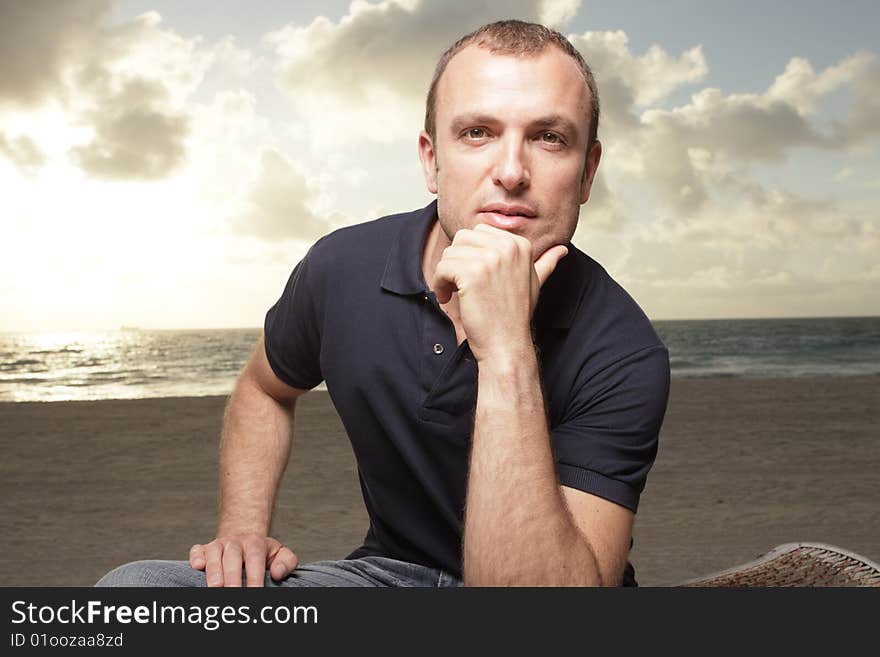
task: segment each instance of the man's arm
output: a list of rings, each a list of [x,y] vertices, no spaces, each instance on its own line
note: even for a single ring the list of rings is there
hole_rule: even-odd
[[[193,567],[206,570],[208,586],[241,586],[242,564],[246,569],[247,586],[263,586],[265,568],[269,567],[272,578],[279,580],[288,575],[297,565],[296,555],[269,535],[277,490],[289,457],[296,399],[306,391],[288,386],[275,375],[266,357],[264,342],[261,336],[239,378],[226,408],[221,439],[220,468],[220,498],[217,537],[208,545],[194,545],[190,552],[190,562]]]
[[[578,586],[619,585],[625,568],[634,513],[623,507],[588,493],[558,485],[551,449],[537,358],[533,347],[528,347],[522,354],[510,354],[510,360],[497,360],[480,363],[464,534],[464,579],[466,585],[497,585]]]
[[[541,287],[567,252],[562,244],[550,248],[533,262],[529,240],[486,225],[478,225],[472,230],[460,229],[436,266],[433,282],[439,302],[446,303],[456,291],[463,326],[478,366],[478,389],[465,515],[463,566],[465,585],[619,585],[628,552],[633,517],[631,511],[593,495],[557,485],[537,358],[531,338],[530,322]]]

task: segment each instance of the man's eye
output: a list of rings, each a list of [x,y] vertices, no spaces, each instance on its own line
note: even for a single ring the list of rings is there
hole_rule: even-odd
[[[474,140],[478,140],[484,138],[486,134],[485,130],[481,128],[471,128],[466,131],[466,136],[470,139]]]
[[[544,132],[541,136],[542,140],[546,143],[553,144],[560,144],[562,143],[561,139],[559,135],[553,132]]]

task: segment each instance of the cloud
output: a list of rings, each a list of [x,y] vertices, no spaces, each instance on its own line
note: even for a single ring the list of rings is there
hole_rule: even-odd
[[[72,79],[79,95],[69,104],[75,122],[92,130],[91,138],[71,149],[71,155],[89,176],[107,179],[153,180],[167,176],[186,160],[186,140],[190,132],[191,97],[198,88],[215,59],[217,52],[229,52],[229,44],[221,41],[215,52],[208,48],[200,48],[197,39],[187,40],[172,31],[161,28],[161,17],[154,12],[148,12],[125,24],[103,28],[99,42]]]
[[[856,217],[831,198],[807,198],[782,189],[773,188],[767,189],[755,183],[739,183],[739,193],[731,194],[729,198],[707,206],[693,216],[683,217],[676,214],[662,214],[649,224],[640,228],[638,235],[648,243],[674,245],[679,247],[683,253],[688,250],[706,252],[741,253],[746,250],[759,251],[769,254],[797,253],[812,244],[822,244],[855,249],[860,242],[872,237],[871,221]]]
[[[764,92],[727,95],[711,87],[696,90],[686,104],[668,109],[656,105],[682,86],[700,82],[709,70],[699,45],[675,56],[654,45],[640,56],[630,51],[627,35],[620,31],[586,33],[569,37],[593,68],[599,85],[603,114],[599,137],[612,146],[617,157],[606,157],[603,167],[627,174],[631,180],[654,191],[662,205],[683,218],[693,217],[708,203],[716,202],[731,179],[749,180],[751,166],[757,163],[782,163],[797,149],[808,148],[840,152],[880,133],[880,104],[875,91],[880,83],[880,63],[874,53],[857,53],[817,73],[803,57],[794,57]],[[849,106],[845,121],[823,123],[818,116],[820,102],[834,92],[848,92]]]
[[[21,136],[11,139],[8,138],[0,131],[0,154],[6,157],[16,165],[23,174],[28,175],[34,173],[45,161],[45,157],[35,143],[29,138],[25,136]]]
[[[434,67],[442,53],[460,37],[486,23],[509,18],[536,21],[544,19],[560,27],[573,17],[580,3],[573,0],[514,0],[505,3],[457,0],[386,0],[375,3],[356,0],[338,23],[320,16],[307,25],[290,24],[267,35],[264,40],[277,51],[276,77],[278,85],[287,95],[304,127],[322,146],[368,140],[381,142],[396,139],[414,139],[424,115],[424,104]]]
[[[442,53],[460,37],[485,23],[512,17],[534,21],[544,17],[563,23],[573,16],[579,3],[568,1],[513,0],[502,5],[488,1],[386,0],[376,3],[357,0],[350,5],[349,12],[336,23],[320,16],[306,26],[289,25],[266,36],[267,41],[275,47],[280,58],[278,71],[282,85],[295,93],[303,88],[320,88],[355,99],[363,99],[371,87],[380,87],[392,90],[402,96],[425,95],[436,62]]]
[[[88,56],[98,32],[98,25],[106,16],[110,7],[110,0],[67,0],[61,3],[50,0],[14,0],[3,3],[0,25],[0,103],[30,106],[40,103],[47,98],[67,93],[64,77],[69,66]]]
[[[755,161],[780,161],[791,148],[797,146],[835,146],[834,140],[822,135],[799,113],[793,105],[766,95],[744,94],[723,95],[717,88],[707,88],[695,94],[688,105],[670,110],[648,110],[642,116],[643,123],[666,138],[691,148],[701,148],[736,159]]]
[[[540,10],[538,21],[543,24],[558,29],[563,28],[567,23],[575,17],[580,7],[581,0],[545,0],[539,4]]]
[[[108,24],[109,2],[94,0],[77,0],[61,3],[39,1],[14,3],[4,6],[4,20],[0,22],[0,103],[9,111],[50,106],[62,109],[72,134],[79,135],[70,149],[71,158],[91,177],[106,179],[153,180],[167,176],[185,161],[190,125],[191,98],[215,61],[222,60],[231,65],[247,66],[247,54],[228,39],[209,47],[202,46],[199,39],[186,39],[161,26],[161,17],[152,11],[120,24]]]
[[[769,95],[747,94],[723,95],[718,89],[706,88],[693,95],[690,104],[668,110],[650,108],[641,114],[639,128],[622,138],[637,142],[638,177],[658,194],[661,201],[683,216],[691,216],[706,203],[720,183],[733,178],[748,179],[748,166],[761,162],[777,163],[785,160],[794,148],[805,147],[828,149],[840,147],[840,141],[819,131],[792,105]]]
[[[594,31],[569,35],[569,40],[582,54],[597,78],[601,95],[606,94],[609,86],[615,89],[615,93],[628,100],[622,103],[610,102],[609,112],[613,114],[629,112],[630,105],[646,106],[665,98],[673,91],[683,85],[699,82],[707,75],[708,68],[701,46],[694,46],[676,58],[657,45],[653,45],[642,55],[636,56],[629,50],[629,40],[626,32],[618,31]]]
[[[311,208],[318,202],[318,192],[309,182],[304,174],[293,165],[284,155],[273,149],[265,149],[262,154],[258,173],[251,185],[245,203],[245,209],[233,220],[232,227],[234,231],[268,241],[294,239],[312,241],[327,233],[333,225],[315,214]]]
[[[109,179],[155,179],[164,177],[185,160],[184,141],[189,131],[189,121],[186,114],[163,111],[161,108],[168,92],[158,83],[137,78],[125,82],[120,90],[99,95],[101,108],[86,114],[94,132],[93,138],[87,143],[73,148],[70,153],[86,173],[93,177]]]
[[[813,112],[819,99],[843,85],[852,77],[852,60],[846,60],[834,66],[830,66],[820,74],[816,74],[809,60],[802,57],[793,57],[789,61],[784,72],[776,77],[766,94],[769,99],[785,103],[793,107],[800,115],[807,115]]]
[[[880,132],[880,99],[877,92],[880,87],[880,58],[874,53],[863,53],[853,58],[855,70],[850,87],[851,99],[848,119],[846,125],[846,137],[849,143],[859,143],[869,138],[876,137]]]
[[[861,261],[870,256],[861,244],[877,242],[871,217],[859,217],[834,196],[808,197],[755,177],[757,166],[774,167],[791,160],[797,151],[840,152],[875,132],[876,56],[859,53],[815,72],[807,59],[795,57],[769,86],[751,93],[728,94],[704,84],[710,68],[700,44],[674,53],[656,45],[634,53],[625,32],[617,30],[568,35],[597,76],[602,105],[600,136],[606,148],[591,200],[583,209],[576,241],[644,290],[663,291],[665,300],[690,290],[748,301],[738,290],[748,290],[760,296],[814,289],[814,277],[805,263],[828,252],[856,253]],[[411,140],[421,123],[425,94],[436,59],[458,36],[496,17],[485,4],[477,4],[472,13],[463,13],[458,2],[448,12],[436,2],[356,3],[339,22],[321,18],[305,26],[290,25],[268,36],[277,56],[277,83],[288,93],[307,141],[317,152],[351,150],[351,161],[370,171],[358,143]],[[820,118],[825,98],[846,92],[850,105],[845,120],[836,123]],[[540,19],[540,3],[518,3],[510,12],[528,20]],[[691,88],[691,99],[674,107],[669,101],[676,93]]]
[[[500,5],[488,2],[460,2],[384,0],[378,3],[354,2],[338,23],[321,16],[305,26],[291,24],[266,36],[266,41],[275,48],[278,58],[276,69],[278,83],[305,115],[319,107],[326,111],[338,106],[348,113],[355,111],[365,119],[356,123],[365,127],[375,123],[375,116],[368,116],[369,107],[386,110],[396,102],[410,105],[410,114],[421,114],[434,67],[441,54],[461,36],[483,24],[505,18],[550,22],[560,30],[576,13],[580,3],[571,0],[553,1],[518,0]],[[645,106],[663,98],[681,85],[700,81],[708,70],[702,50],[698,45],[675,57],[656,45],[637,57],[630,52],[627,35],[621,30],[570,35],[570,40],[584,55],[598,77],[605,115],[610,124],[627,125],[638,121],[631,111],[633,106]],[[390,133],[400,121],[388,121]],[[365,129],[360,135],[370,137],[373,132]]]
[[[850,99],[847,118],[843,124],[836,127],[846,144],[856,143],[880,133],[880,103],[876,91],[880,86],[880,60],[876,54],[862,51],[850,56],[816,74],[807,58],[792,57],[783,73],[776,78],[766,94],[767,98],[774,98],[792,106],[802,115],[809,115],[815,111],[817,103],[821,98],[842,87],[849,92]]]
[[[575,243],[579,245],[582,238],[580,234],[586,229],[590,231],[598,230],[615,232],[619,231],[624,227],[626,220],[625,212],[621,198],[611,190],[600,168],[595,177],[591,190],[589,202],[581,207],[579,220]]]
[[[388,0],[378,3],[354,2],[347,15],[335,22],[321,16],[304,27],[291,24],[265,37],[279,55],[276,69],[278,84],[287,91],[297,117],[295,122],[315,152],[350,148],[365,141],[387,142],[413,139],[421,125],[426,89],[439,54],[464,33],[491,20],[512,16],[535,21],[555,11],[560,27],[576,13],[577,2],[546,3],[519,1],[501,11],[488,3]],[[667,114],[651,112],[653,105],[681,87],[697,83],[709,72],[701,46],[696,46],[676,55],[654,45],[641,54],[631,53],[627,35],[620,30],[569,35],[571,42],[579,48],[596,73],[602,99],[604,132],[634,156],[628,161],[607,158],[602,170],[632,169],[661,195],[663,201],[689,213],[699,208],[710,195],[698,171],[694,170],[687,148],[702,148],[731,157],[766,144],[765,158],[778,158],[786,145],[777,143],[779,135],[791,131],[790,142],[803,143],[811,133],[805,121],[781,104],[764,113],[751,113],[748,103],[722,102],[708,89],[694,104]],[[620,227],[619,211],[611,212],[610,194],[599,188],[590,209],[597,226]],[[751,124],[756,117],[759,121],[747,143],[715,137],[716,122]],[[704,115],[712,119],[707,126],[699,121]]]

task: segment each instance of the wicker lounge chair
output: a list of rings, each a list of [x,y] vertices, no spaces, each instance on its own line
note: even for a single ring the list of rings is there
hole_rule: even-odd
[[[831,545],[815,543],[788,543],[780,545],[753,561],[716,573],[683,582],[679,586],[718,587],[880,587],[880,566],[864,557]]]

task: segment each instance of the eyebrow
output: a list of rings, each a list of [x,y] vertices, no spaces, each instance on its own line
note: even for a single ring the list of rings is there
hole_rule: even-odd
[[[541,129],[557,129],[571,136],[575,137],[579,135],[579,131],[576,124],[560,114],[551,114],[539,118],[531,122],[530,127]],[[451,121],[451,129],[455,134],[468,127],[476,125],[492,125],[497,124],[500,120],[493,115],[481,113],[468,113],[457,116]]]
[[[578,136],[579,132],[576,124],[560,114],[554,114],[539,118],[531,124],[539,128],[555,128],[560,130],[571,136]]]
[[[475,113],[468,113],[457,116],[451,121],[451,129],[455,134],[468,127],[476,125],[492,125],[497,123],[498,119],[489,114]]]

